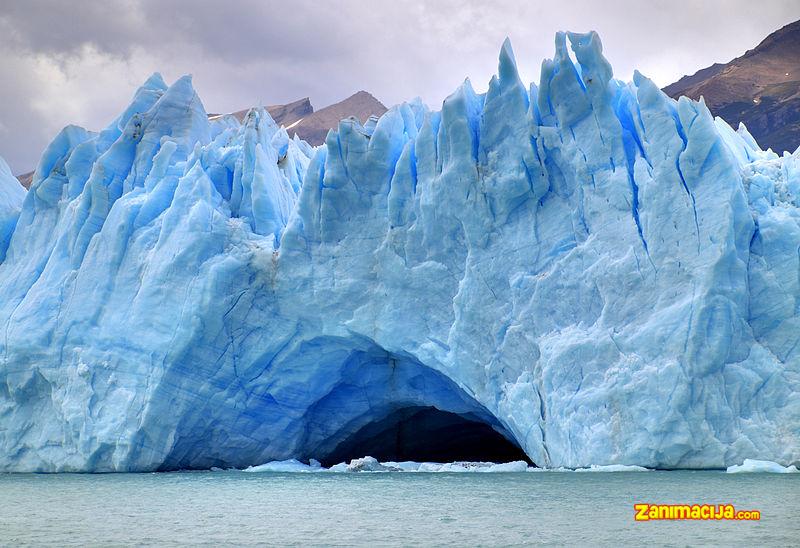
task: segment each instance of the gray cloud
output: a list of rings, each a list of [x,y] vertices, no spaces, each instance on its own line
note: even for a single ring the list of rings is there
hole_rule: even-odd
[[[32,0],[23,2],[6,2],[0,9],[0,21],[5,39],[17,47],[59,56],[67,55],[87,44],[94,44],[98,49],[111,53],[124,54],[129,52],[129,47],[136,42],[137,31],[145,21],[141,20],[137,2],[133,1],[117,0],[106,2],[84,2],[78,10],[73,4],[56,0]]]
[[[232,0],[220,3],[185,0],[112,0],[72,3],[50,0],[32,0],[0,4],[0,136],[0,151],[17,173],[32,169],[46,144],[63,125],[74,123],[96,130],[106,125],[124,107],[138,85],[153,71],[160,71],[168,81],[190,72],[208,111],[232,111],[255,104],[274,104],[308,96],[318,108],[364,88],[389,105],[418,95],[435,107],[468,75],[480,90],[495,71],[497,51],[506,35],[512,39],[523,80],[537,81],[541,59],[552,56],[553,36],[557,30],[598,30],[617,77],[628,80],[636,67],[662,85],[717,61],[727,61],[757,44],[766,34],[800,17],[800,5],[794,0],[737,0],[607,1],[575,0],[556,3],[525,0],[441,0],[434,2],[391,0],[341,0],[337,2]]]

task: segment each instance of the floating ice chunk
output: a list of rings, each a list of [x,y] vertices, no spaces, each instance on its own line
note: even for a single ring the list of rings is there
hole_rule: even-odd
[[[590,472],[644,472],[653,471],[652,469],[634,465],[590,465],[589,467],[581,468],[570,468],[564,467],[550,468],[528,467],[526,471],[529,472],[577,472],[581,473]]]
[[[319,472],[324,471],[319,462],[312,459],[309,464],[305,464],[295,459],[289,459],[281,461],[272,461],[261,465],[248,467],[242,471],[247,472],[257,473],[261,472]]]
[[[498,473],[513,472],[525,472],[528,468],[528,464],[524,461],[513,461],[508,463],[492,464],[487,468],[479,470],[482,472]]]
[[[422,464],[423,463],[412,461],[400,461],[402,462],[387,461],[387,462],[380,463],[388,467],[397,469],[403,472],[417,472]]]
[[[471,472],[485,473],[504,472],[523,472],[527,471],[528,467],[527,463],[523,461],[516,461],[505,463],[477,462],[460,461],[449,463],[430,463],[428,462],[419,464],[416,471],[421,472],[443,473],[444,472],[456,473]]]
[[[613,465],[592,465],[587,468],[580,468],[573,470],[576,472],[646,472],[651,470],[642,466],[632,465],[625,465],[615,464]]]
[[[351,460],[347,468],[347,472],[379,472],[400,471],[400,469],[384,465],[379,462],[374,458],[370,456],[364,456],[366,457]]]
[[[432,473],[460,473],[473,472],[477,473],[524,472],[528,470],[528,464],[523,461],[515,461],[506,463],[476,462],[461,461],[446,463],[403,461],[398,462],[394,461],[379,462],[375,458],[367,456],[362,458],[351,460],[349,464],[344,462],[330,467],[326,471],[333,472],[409,472]]]
[[[745,459],[743,464],[730,466],[726,469],[727,473],[797,473],[798,469],[795,465],[791,465],[785,467],[775,462],[763,460]]]
[[[426,463],[421,463],[417,471],[420,472],[436,473],[443,472],[466,472],[470,471],[466,463],[459,462],[449,463],[434,463],[424,462]]]

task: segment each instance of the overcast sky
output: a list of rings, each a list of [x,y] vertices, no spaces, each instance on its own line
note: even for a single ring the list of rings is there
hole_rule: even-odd
[[[74,123],[95,130],[105,127],[126,105],[137,87],[155,70],[169,82],[189,72],[208,112],[228,112],[259,104],[277,104],[308,96],[316,109],[340,100],[363,88],[388,105],[418,96],[435,108],[467,75],[481,91],[496,69],[497,54],[504,37],[510,36],[524,82],[538,81],[541,60],[553,55],[553,37],[556,30],[598,31],[617,77],[629,81],[636,67],[662,86],[715,62],[726,62],[754,46],[769,33],[800,17],[798,0],[637,0],[550,0],[440,0],[432,1],[376,0],[311,1],[237,0],[206,2],[187,0],[85,0],[77,3],[58,0],[0,0],[0,151],[17,174],[33,169],[45,145],[65,124]]]

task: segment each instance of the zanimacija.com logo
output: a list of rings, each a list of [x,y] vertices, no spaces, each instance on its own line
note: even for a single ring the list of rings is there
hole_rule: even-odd
[[[736,510],[733,504],[719,504],[715,505],[709,504],[679,504],[671,505],[663,504],[635,503],[634,508],[635,512],[634,521],[677,520],[760,520],[761,512],[757,510]]]

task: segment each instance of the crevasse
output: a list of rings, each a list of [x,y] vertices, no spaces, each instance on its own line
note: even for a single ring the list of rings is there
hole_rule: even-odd
[[[44,152],[26,197],[2,167],[0,200],[0,471],[133,471],[254,465],[272,460],[326,458],[364,429],[406,409],[434,408],[485,423],[518,446],[539,466],[637,465],[652,468],[724,468],[752,457],[788,465],[800,461],[800,156],[761,151],[743,126],[734,131],[699,102],[670,99],[638,72],[630,84],[615,80],[596,34],[557,34],[555,59],[544,61],[538,87],[522,85],[509,42],[502,46],[498,74],[481,95],[467,81],[434,113],[417,100],[394,107],[377,121],[344,120],[316,150],[277,127],[263,109],[251,110],[243,124],[228,116],[210,121],[188,77],[168,86],[155,74],[141,87],[124,113],[100,134],[67,126]]]

